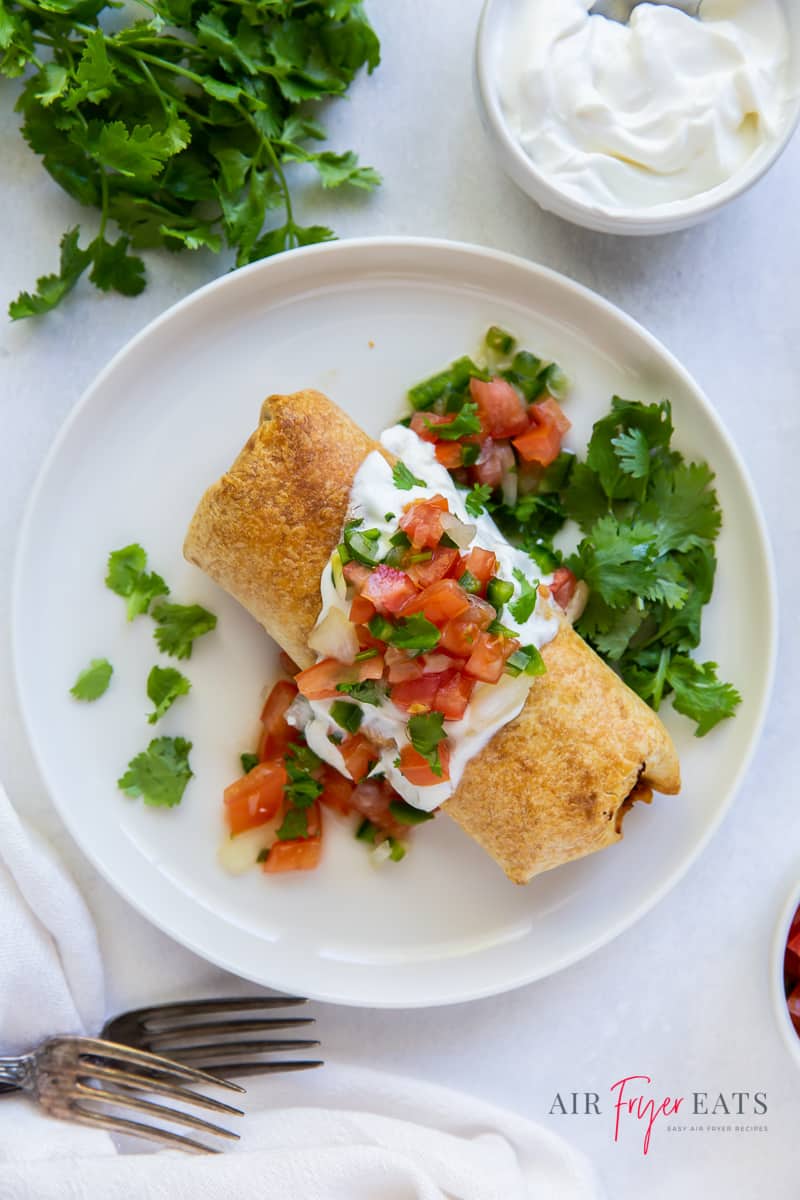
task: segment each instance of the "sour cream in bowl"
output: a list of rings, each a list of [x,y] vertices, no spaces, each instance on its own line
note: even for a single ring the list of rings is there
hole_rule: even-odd
[[[751,186],[774,163],[790,139],[800,116],[800,12],[786,0],[703,0],[698,19],[662,3],[639,4],[627,26],[588,12],[593,0],[486,0],[478,32],[475,70],[483,120],[506,172],[542,207],[576,223],[604,232],[640,235],[675,231],[703,220]]]

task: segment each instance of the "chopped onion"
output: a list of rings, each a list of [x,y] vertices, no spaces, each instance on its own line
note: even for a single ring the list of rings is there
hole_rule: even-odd
[[[286,713],[286,722],[299,730],[303,730],[313,717],[313,711],[310,702],[303,696],[298,694],[290,706]]]
[[[430,654],[424,656],[423,663],[423,673],[425,674],[442,672],[450,669],[455,665],[453,659],[447,655],[443,654]]]
[[[278,827],[283,819],[280,812],[275,818],[264,824],[245,831],[235,836],[226,835],[218,850],[218,860],[221,866],[230,873],[236,875],[242,874],[254,867],[261,851],[270,847],[275,840]]]
[[[568,621],[572,624],[578,620],[584,611],[589,595],[589,590],[588,586],[584,580],[579,580],[576,585],[575,589],[571,598],[566,607],[565,614]]]
[[[452,514],[442,512],[441,517],[441,524],[444,531],[461,550],[468,547],[477,533],[477,525],[467,524]]]
[[[391,858],[391,845],[390,840],[386,838],[375,846],[370,853],[370,858],[374,866],[381,866]]]
[[[518,477],[515,468],[504,472],[501,481],[502,496],[504,504],[511,506],[516,505],[518,490]]]
[[[332,658],[344,663],[352,664],[360,649],[355,627],[339,608],[331,608],[322,622],[314,628],[308,640],[309,647],[323,657]]]

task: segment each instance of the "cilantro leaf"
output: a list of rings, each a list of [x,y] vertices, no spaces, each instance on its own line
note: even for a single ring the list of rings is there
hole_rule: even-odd
[[[257,754],[249,752],[243,752],[240,756],[240,760],[243,773],[247,774],[259,764],[260,760]]]
[[[697,722],[696,737],[704,736],[721,721],[733,715],[741,700],[740,694],[731,684],[720,682],[716,676],[717,664],[712,662],[701,664],[684,655],[676,655],[671,658],[666,674],[667,681],[673,690],[673,705],[676,710]]]
[[[465,507],[468,514],[473,517],[477,517],[484,511],[492,492],[491,486],[487,484],[474,484],[465,498]]]
[[[190,136],[189,126],[183,121],[179,121],[179,135],[155,130],[149,123],[138,124],[129,129],[122,121],[116,120],[104,124],[90,122],[86,146],[96,161],[103,166],[117,171],[124,176],[149,181],[161,173],[168,158],[189,144]]]
[[[420,613],[416,613],[407,618],[402,618],[392,629],[386,639],[389,644],[401,649],[425,651],[433,649],[439,642],[441,635],[440,629]]]
[[[336,685],[336,691],[349,695],[360,703],[381,706],[386,698],[386,686],[375,680],[367,680],[362,682],[346,683],[340,683]]]
[[[121,294],[128,296],[138,295],[145,287],[144,264],[140,257],[127,254],[130,243],[128,237],[122,236],[113,244],[100,237],[92,243],[90,248],[93,258],[93,265],[89,278],[102,291],[114,290]]]
[[[641,429],[634,429],[625,431],[612,439],[610,443],[613,447],[623,471],[637,480],[646,478],[650,469],[650,448],[645,435]]]
[[[94,701],[104,694],[109,685],[113,670],[111,663],[106,659],[92,659],[87,667],[80,672],[70,692],[77,699],[83,701]]]
[[[179,659],[187,659],[191,657],[194,639],[216,629],[217,617],[199,604],[185,605],[162,602],[153,610],[152,615],[157,624],[154,635],[160,650]]]
[[[663,600],[671,607],[680,607],[689,592],[682,582],[679,566],[656,557],[657,531],[652,524],[639,521],[632,523],[619,522],[609,515],[596,522],[589,536],[583,539],[569,564],[579,577],[585,579],[591,589],[596,590],[604,601],[613,608],[625,607],[632,597],[639,596],[652,600]]]
[[[439,424],[435,425],[429,421],[425,421],[428,429],[435,429],[437,438],[441,440],[457,440],[465,436],[481,432],[481,423],[477,415],[478,411],[478,404],[467,400],[461,407],[453,419],[447,424]]]
[[[610,415],[595,423],[587,451],[586,464],[596,474],[607,497],[614,499],[641,499],[646,480],[634,475],[624,467],[615,441],[624,436],[623,446],[629,447],[637,431],[643,435],[650,449],[663,451],[668,447],[672,433],[671,406],[667,400],[660,404],[644,405],[626,401],[614,396]]]
[[[646,501],[641,508],[642,518],[651,522],[656,528],[660,553],[668,551],[685,551],[716,539],[721,526],[721,515],[716,494],[712,487],[714,475],[706,463],[688,464],[681,462],[668,469],[662,469],[655,474]]]
[[[169,595],[169,588],[159,574],[146,572],[147,554],[139,544],[135,543],[109,554],[106,586],[120,596],[126,599],[127,619],[132,620],[138,615],[147,612],[153,599],[160,595]]]
[[[424,487],[428,486],[425,481],[415,476],[410,470],[402,461],[399,460],[394,466],[392,472],[392,476],[394,484],[399,490],[407,491],[412,489],[415,486]]]
[[[125,773],[118,781],[118,787],[130,797],[141,797],[148,806],[174,807],[181,801],[187,785],[193,775],[189,763],[189,754],[193,744],[182,737],[161,737],[151,740],[146,751],[141,752],[131,760]]]
[[[80,249],[78,242],[80,230],[77,226],[63,235],[60,245],[60,265],[59,274],[40,277],[37,281],[37,291],[33,294],[23,292],[9,304],[8,314],[13,321],[46,313],[53,309],[75,285],[92,260],[91,251]]]
[[[519,596],[507,605],[514,620],[523,625],[532,615],[537,603],[539,581],[530,582],[519,568],[513,568],[513,575],[519,585]]]
[[[280,826],[277,831],[278,840],[290,840],[308,837],[308,824],[306,811],[302,808],[292,807],[287,810]]]
[[[412,745],[428,762],[434,775],[442,776],[442,767],[438,749],[439,745],[447,736],[443,729],[444,716],[441,712],[433,711],[426,714],[420,714],[412,716],[409,721],[407,727],[409,739]]]
[[[178,697],[187,694],[191,687],[190,681],[179,671],[173,668],[162,668],[158,666],[154,666],[149,674],[147,682],[147,696],[155,706],[153,712],[148,715],[148,722],[154,724],[164,715]]]

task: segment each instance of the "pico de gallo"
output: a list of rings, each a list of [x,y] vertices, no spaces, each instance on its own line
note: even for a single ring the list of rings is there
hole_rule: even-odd
[[[796,1032],[800,1037],[800,908],[798,908],[793,917],[790,928],[784,955],[784,978],[786,1001],[791,1021]]]

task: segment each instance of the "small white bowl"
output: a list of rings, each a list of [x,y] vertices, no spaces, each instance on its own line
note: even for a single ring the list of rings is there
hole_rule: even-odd
[[[800,1068],[800,1035],[795,1029],[789,1013],[784,985],[784,957],[791,924],[795,913],[800,905],[800,884],[795,882],[778,919],[773,940],[771,956],[771,990],[777,1022],[791,1055]]]
[[[544,209],[574,223],[596,231],[614,234],[641,236],[674,232],[706,220],[729,202],[747,191],[778,159],[790,140],[800,119],[800,5],[782,0],[789,30],[791,47],[787,84],[789,100],[785,106],[780,136],[760,147],[740,170],[723,183],[688,199],[646,208],[609,208],[582,202],[567,194],[529,158],[509,128],[502,108],[497,83],[507,21],[523,0],[485,0],[477,31],[475,62],[477,97],[482,119],[502,167],[515,183]],[[550,3],[554,0],[537,0],[541,3]]]

